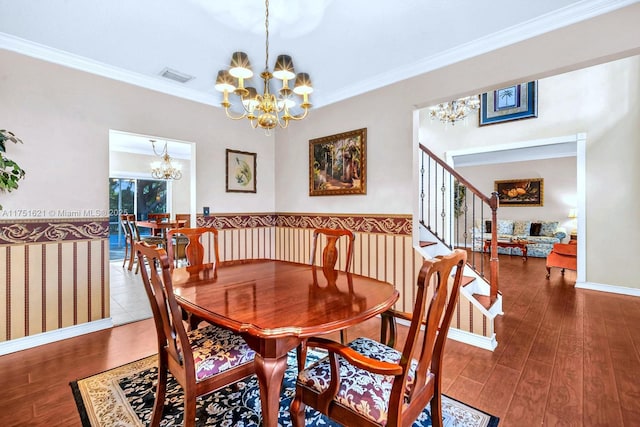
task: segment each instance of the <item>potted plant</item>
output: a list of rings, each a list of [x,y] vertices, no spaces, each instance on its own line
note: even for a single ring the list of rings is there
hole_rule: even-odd
[[[25,176],[25,171],[14,161],[6,157],[6,142],[9,141],[15,143],[21,143],[23,142],[11,132],[0,128],[0,192],[10,192],[18,188],[18,181]],[[0,210],[2,209],[2,205],[0,205]]]

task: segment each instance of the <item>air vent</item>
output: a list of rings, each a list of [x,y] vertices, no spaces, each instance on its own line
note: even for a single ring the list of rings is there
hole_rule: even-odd
[[[169,68],[165,68],[160,74],[162,77],[176,81],[181,83],[185,83],[193,79],[194,77],[177,71]]]

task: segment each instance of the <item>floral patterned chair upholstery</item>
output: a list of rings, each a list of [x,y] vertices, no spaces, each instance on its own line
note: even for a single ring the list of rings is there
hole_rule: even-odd
[[[432,426],[442,426],[441,379],[443,352],[449,327],[457,300],[467,253],[459,249],[449,255],[424,262],[418,277],[416,300],[406,341],[402,352],[368,338],[358,338],[347,345],[321,338],[308,339],[308,346],[328,349],[329,355],[299,372],[296,384],[296,393],[290,410],[293,427],[305,426],[305,406],[309,405],[342,425],[355,426],[410,426],[430,403]],[[455,278],[450,276],[455,267]],[[413,359],[412,355],[419,355],[419,359]]]
[[[206,394],[253,374],[255,370],[253,361],[255,354],[240,335],[218,326],[212,325],[186,332],[182,319],[182,313],[173,294],[169,259],[164,249],[150,246],[145,243],[135,243],[134,248],[138,258],[145,290],[150,302],[155,322],[158,341],[158,380],[151,422],[150,426],[158,426],[162,418],[167,382],[167,373],[171,372],[184,391],[184,426],[194,426],[196,415],[196,397]]]

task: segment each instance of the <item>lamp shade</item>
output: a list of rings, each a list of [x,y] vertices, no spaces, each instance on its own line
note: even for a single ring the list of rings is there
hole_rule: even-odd
[[[278,79],[283,80],[290,80],[296,76],[295,73],[292,58],[288,55],[279,55],[277,58],[274,69],[273,76]]]
[[[224,70],[219,70],[217,76],[215,85],[215,89],[221,92],[233,92],[235,89],[235,83],[233,78],[228,71]]]
[[[233,53],[230,65],[229,73],[234,77],[247,79],[252,77],[253,73],[249,59],[247,53],[238,51]]]
[[[570,209],[568,214],[568,218],[577,218],[577,209]]]
[[[309,74],[305,73],[298,73],[295,81],[294,92],[299,95],[309,94],[313,92],[313,88]]]

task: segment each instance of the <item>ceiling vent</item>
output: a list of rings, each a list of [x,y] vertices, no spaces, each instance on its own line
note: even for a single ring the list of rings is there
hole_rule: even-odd
[[[181,83],[185,83],[193,79],[194,77],[177,71],[169,68],[165,68],[160,74],[162,77],[176,81]]]

